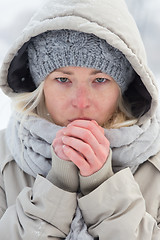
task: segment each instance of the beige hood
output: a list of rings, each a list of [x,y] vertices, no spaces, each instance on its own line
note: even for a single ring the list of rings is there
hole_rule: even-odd
[[[151,72],[148,67],[144,47],[135,22],[130,14],[124,1],[122,0],[80,0],[82,1],[74,0],[47,0],[45,4],[33,17],[18,39],[16,41],[6,56],[2,65],[0,76],[0,85],[4,92],[10,97],[16,94],[12,89],[12,82],[17,80],[17,88],[23,84],[25,90],[25,84],[30,84],[31,86],[30,91],[34,90],[34,86],[30,75],[26,67],[27,59],[26,47],[30,38],[48,30],[61,29],[70,29],[94,34],[101,38],[106,40],[112,46],[119,49],[127,58],[139,76],[144,85],[142,89],[146,88],[145,92],[139,93],[145,98],[147,96],[149,102],[149,106],[145,114],[141,117],[140,122],[141,122],[151,117],[155,114],[158,102],[158,95],[157,84]],[[136,90],[133,96],[137,94]]]

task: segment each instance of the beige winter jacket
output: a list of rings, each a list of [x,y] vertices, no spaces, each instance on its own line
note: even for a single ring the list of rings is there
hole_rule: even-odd
[[[78,199],[78,204],[83,213],[84,218],[89,228],[89,232],[94,236],[99,236],[99,240],[104,240],[108,239],[113,240],[121,240],[126,239],[143,240],[160,239],[160,230],[158,226],[160,223],[160,214],[159,210],[160,202],[160,193],[159,189],[160,175],[160,154],[143,164],[136,173],[134,177],[128,168],[118,172],[111,177],[92,192]],[[77,198],[76,193],[65,191],[57,187],[43,177],[39,176],[35,179],[22,171],[13,159],[9,152],[5,143],[5,131],[2,131],[0,135],[1,150],[0,157],[1,161],[0,188],[0,238],[7,240],[33,239],[37,240],[57,239],[65,238],[69,231],[70,226],[77,204]]]
[[[160,189],[159,185],[160,179],[160,153],[152,157],[138,168],[134,177],[129,168],[124,169],[114,174],[111,167],[112,159],[111,152],[105,168],[108,170],[106,180],[92,191],[85,191],[85,195],[77,196],[76,192],[64,190],[52,183],[42,176],[37,175],[36,179],[21,170],[11,155],[8,149],[5,138],[5,130],[0,133],[0,239],[7,240],[33,239],[37,240],[58,239],[64,239],[67,235],[70,229],[70,225],[74,216],[77,203],[81,210],[89,232],[92,236],[101,240],[160,240],[160,230],[158,225],[160,224]],[[143,45],[138,31],[134,21],[130,15],[123,0],[84,0],[80,1],[74,0],[48,0],[45,6],[38,11],[29,24],[17,40],[7,55],[2,66],[0,77],[0,86],[7,95],[11,97],[17,94],[11,89],[12,81],[8,83],[7,79],[10,72],[10,65],[15,56],[22,54],[18,50],[31,38],[47,30],[60,29],[71,29],[89,33],[93,33],[99,37],[105,39],[110,44],[122,51],[140,77],[151,97],[150,106],[146,113],[140,118],[137,124],[142,124],[156,114],[158,101],[157,85],[151,72],[147,66],[147,61]]]

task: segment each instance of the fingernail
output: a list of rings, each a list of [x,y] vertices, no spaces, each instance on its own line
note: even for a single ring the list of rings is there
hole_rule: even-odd
[[[64,142],[66,137],[64,135],[62,138],[62,142]]]
[[[67,150],[69,148],[65,145],[61,146],[63,147],[63,149]]]
[[[65,137],[63,135],[62,140],[63,142]]]

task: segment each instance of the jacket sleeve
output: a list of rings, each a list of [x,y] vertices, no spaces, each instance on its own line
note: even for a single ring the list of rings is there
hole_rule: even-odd
[[[51,238],[54,239],[62,239],[66,237],[69,232],[70,224],[75,213],[77,202],[76,193],[67,192],[55,186],[46,179],[38,175],[32,188],[26,187],[21,191],[16,200],[16,204],[9,207],[7,209],[3,215],[0,220],[0,239],[11,240],[20,240],[37,239],[46,240]],[[0,192],[1,201],[5,199],[2,199],[4,195],[1,187]],[[5,206],[1,205],[1,216]]]
[[[93,191],[83,197],[79,198],[78,202],[83,216],[88,228],[89,233],[94,237],[96,237],[101,240],[105,240],[108,239],[113,240],[117,240],[117,235],[119,240],[129,239],[132,240],[160,240],[160,230],[155,219],[150,215],[146,212],[145,201],[142,195],[138,185],[135,180],[129,168],[121,171],[112,176]]]

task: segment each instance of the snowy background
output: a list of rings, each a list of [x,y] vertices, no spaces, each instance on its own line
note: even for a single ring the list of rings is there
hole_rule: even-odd
[[[160,9],[160,1],[158,0],[150,1],[152,0],[126,0],[130,11],[134,17],[136,21],[142,36],[147,53],[149,65],[156,77],[159,81],[160,71],[160,66],[159,68],[160,60],[160,19],[159,15]],[[8,50],[15,40],[19,35],[21,31],[26,25],[35,11],[42,5],[45,0],[29,0],[25,1],[21,0],[0,0],[0,54],[0,67],[4,57]],[[1,112],[0,121],[0,130],[6,127],[11,112],[10,107],[10,100],[0,91],[0,114]]]

